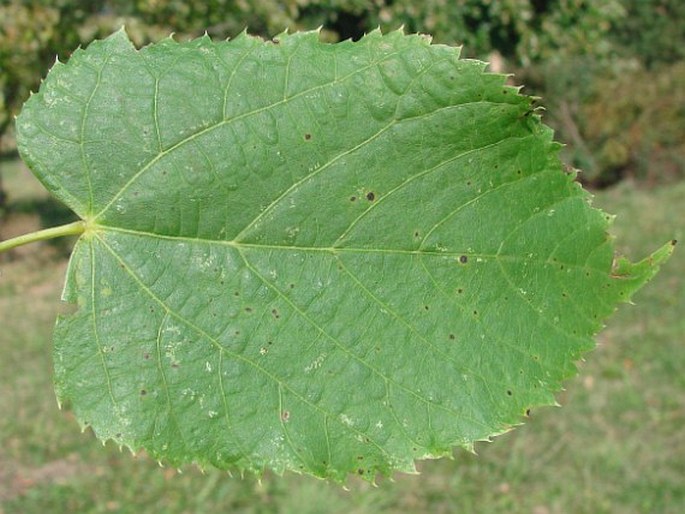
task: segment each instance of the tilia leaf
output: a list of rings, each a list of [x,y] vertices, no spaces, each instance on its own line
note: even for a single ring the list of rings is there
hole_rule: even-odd
[[[316,33],[285,34],[270,42],[244,35],[228,42],[166,40],[136,51],[123,30],[74,53],[67,64],[56,64],[17,120],[20,154],[46,187],[84,220],[68,230],[83,231],[73,251],[63,298],[78,305],[76,311],[58,320],[55,337],[55,377],[58,399],[69,404],[80,421],[98,435],[176,465],[190,462],[222,468],[292,470],[330,478],[414,470],[414,459],[437,457],[511,429],[531,407],[552,404],[563,379],[575,374],[575,362],[590,348],[604,318],[650,278],[670,252],[671,244],[637,265],[615,259],[607,215],[590,207],[587,195],[559,163],[558,148],[527,97],[505,84],[505,77],[484,72],[484,63],[459,59],[457,49],[431,44],[425,37],[374,32],[355,43],[321,44]]]

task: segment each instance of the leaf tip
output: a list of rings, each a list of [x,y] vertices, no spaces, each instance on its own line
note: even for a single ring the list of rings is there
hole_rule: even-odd
[[[658,272],[660,268],[671,256],[674,251],[678,240],[672,239],[648,256],[635,264],[622,255],[614,260],[611,274],[612,278],[619,280],[627,280],[631,282],[629,294],[625,301],[627,301],[632,293],[636,291],[651,279]]]

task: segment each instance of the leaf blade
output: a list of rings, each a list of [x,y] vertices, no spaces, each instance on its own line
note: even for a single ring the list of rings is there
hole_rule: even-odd
[[[531,100],[504,84],[504,77],[483,73],[483,63],[458,59],[458,51],[410,35],[372,33],[358,43],[320,44],[315,32],[280,36],[276,45],[247,36],[217,44],[204,37],[189,43],[164,42],[136,51],[123,31],[86,49],[53,70],[18,120],[19,147],[25,159],[50,190],[84,218],[88,227],[73,253],[64,297],[79,304],[78,312],[59,321],[55,338],[56,388],[59,400],[71,402],[79,420],[98,434],[177,465],[188,462],[253,470],[292,470],[340,479],[353,472],[368,477],[398,469],[412,473],[415,459],[439,456],[513,428],[529,407],[554,403],[554,396],[615,305],[647,281],[670,251],[667,247],[639,265],[621,264],[612,275],[613,251],[605,215],[589,207],[586,194],[561,169],[551,132],[531,110]],[[83,79],[84,87],[71,97],[62,88]]]

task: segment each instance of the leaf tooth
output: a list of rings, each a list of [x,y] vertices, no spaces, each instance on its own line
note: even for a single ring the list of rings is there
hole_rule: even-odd
[[[460,444],[461,449],[462,448],[473,455],[477,455],[474,442],[464,442]]]

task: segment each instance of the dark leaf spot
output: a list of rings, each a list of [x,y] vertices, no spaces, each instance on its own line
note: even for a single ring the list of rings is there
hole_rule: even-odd
[[[280,315],[277,309],[272,309],[272,314],[276,320],[280,318]]]
[[[143,356],[145,360],[149,360],[150,356],[150,354],[146,352]]]
[[[373,201],[375,200],[375,196],[374,192],[368,192],[366,195],[366,199],[369,201]]]
[[[305,133],[304,135],[304,139],[308,141],[311,140],[312,136],[310,133]]]
[[[357,471],[357,472],[359,475],[363,475],[364,473],[364,469],[360,468]]]
[[[454,340],[455,339],[455,335],[453,334],[449,334],[449,338],[450,340]]]
[[[463,289],[462,288],[458,288],[457,291],[458,294],[462,294],[463,293]]]
[[[246,307],[245,310],[245,312],[250,313],[251,313],[253,309],[250,307]]]
[[[141,397],[142,396],[145,396],[147,393],[148,392],[144,389],[143,388],[140,392]]]
[[[428,305],[424,305],[424,309],[427,311],[429,310],[429,306]]]
[[[526,409],[525,414],[528,417],[530,417],[531,413],[531,410],[530,409]]]
[[[507,394],[508,396],[512,396],[513,394],[511,390],[507,390]]]
[[[459,258],[459,262],[463,264],[466,264],[468,261],[468,257],[465,255],[461,255]]]
[[[285,410],[281,412],[281,419],[284,423],[285,422],[289,421],[290,417],[290,412],[286,410]]]
[[[351,202],[355,202],[357,199],[357,197],[355,196],[351,196],[350,199]]]

